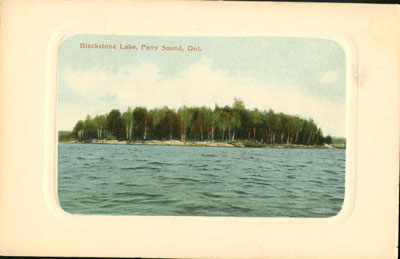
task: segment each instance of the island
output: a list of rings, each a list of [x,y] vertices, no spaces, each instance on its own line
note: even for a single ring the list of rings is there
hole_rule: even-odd
[[[344,138],[333,138],[329,135],[324,136],[322,131],[311,118],[307,120],[297,115],[290,115],[282,113],[276,113],[272,110],[265,111],[256,109],[248,110],[240,99],[235,99],[233,105],[220,107],[216,104],[214,109],[207,107],[189,107],[183,106],[176,110],[165,106],[148,110],[144,107],[128,108],[123,114],[117,109],[113,109],[107,114],[98,115],[93,118],[89,115],[83,120],[79,120],[71,131],[59,131],[59,142],[80,143],[105,144],[151,145],[204,146],[245,147],[290,148],[345,148],[346,142]]]

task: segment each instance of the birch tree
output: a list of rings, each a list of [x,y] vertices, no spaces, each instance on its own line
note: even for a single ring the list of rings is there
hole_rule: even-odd
[[[124,123],[125,127],[125,136],[128,141],[132,139],[132,132],[134,124],[133,113],[131,108],[129,107],[122,115],[122,119]]]

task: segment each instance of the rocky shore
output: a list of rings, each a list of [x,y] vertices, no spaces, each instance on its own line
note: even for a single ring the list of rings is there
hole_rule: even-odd
[[[59,141],[62,143],[70,143],[93,144],[104,144],[127,145],[152,145],[175,146],[199,146],[222,147],[243,147],[266,148],[323,148],[331,149],[333,148],[342,149],[346,148],[344,144],[335,144],[327,145],[329,144],[319,145],[298,145],[276,144],[263,144],[259,142],[253,141],[246,141],[224,142],[198,141],[188,141],[168,140],[162,141],[158,140],[140,141],[129,141],[107,140],[103,140],[81,141],[76,140],[74,141]]]

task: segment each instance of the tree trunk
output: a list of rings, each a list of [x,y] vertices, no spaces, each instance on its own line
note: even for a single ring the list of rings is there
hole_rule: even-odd
[[[133,122],[134,121],[131,121],[129,131],[129,139],[133,138],[132,137]]]
[[[145,115],[144,126],[144,130],[143,139],[146,140],[147,134],[147,115]]]
[[[313,132],[311,140],[311,142],[314,142],[315,135],[315,132]],[[314,143],[314,144],[315,144],[316,143]]]
[[[276,138],[276,133],[273,129],[272,131],[271,136],[271,143],[274,144],[275,144]]]
[[[287,140],[287,145],[291,144],[290,143],[290,132],[288,129]]]
[[[307,144],[309,145],[310,143],[312,132],[311,130],[310,132]]]
[[[269,129],[269,137],[268,141],[271,145],[273,142],[273,131],[271,126]]]
[[[184,133],[184,142],[186,142],[187,138],[187,129],[186,124],[185,122]]]
[[[185,130],[186,126],[185,128],[183,121],[181,124],[181,141],[184,142],[185,140]]]

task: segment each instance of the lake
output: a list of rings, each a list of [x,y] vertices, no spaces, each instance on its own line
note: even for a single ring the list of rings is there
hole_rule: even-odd
[[[58,196],[61,207],[67,212],[75,214],[140,215],[214,216],[255,217],[327,217],[336,215],[342,207],[345,189],[345,149],[252,148],[177,146],[88,144],[76,144],[58,143]]]

